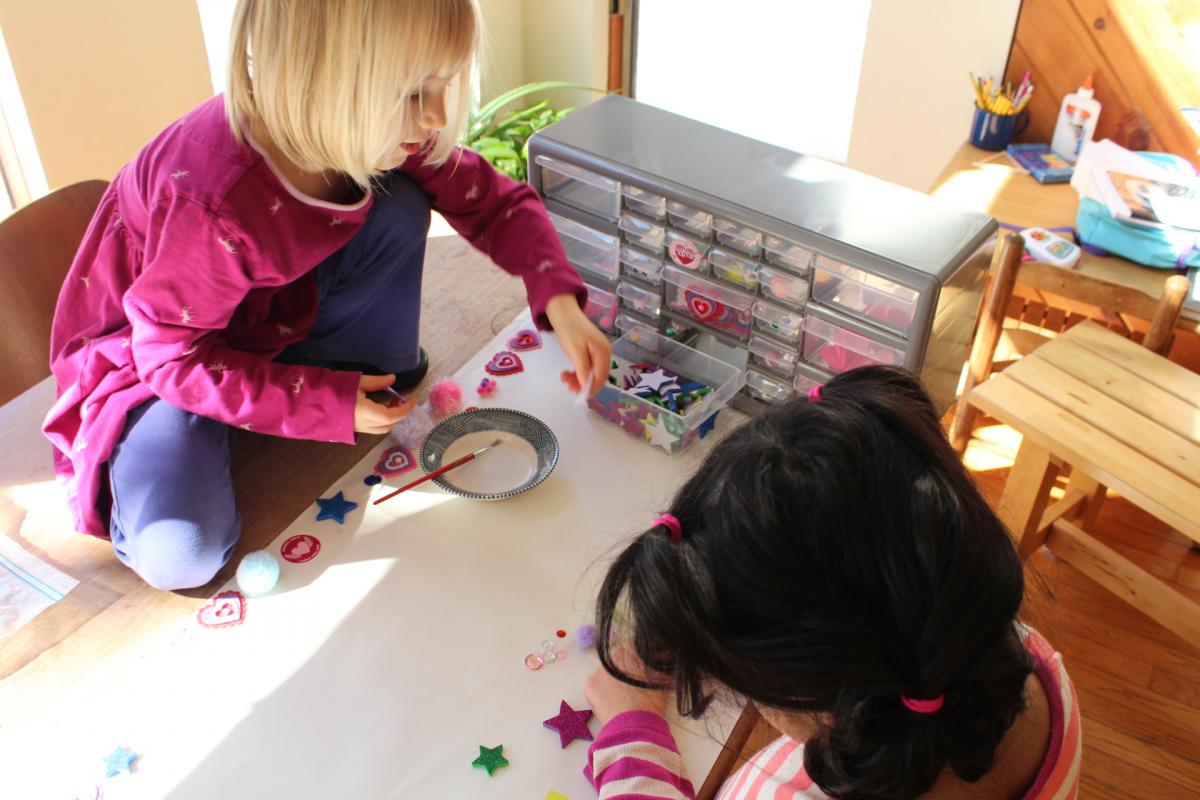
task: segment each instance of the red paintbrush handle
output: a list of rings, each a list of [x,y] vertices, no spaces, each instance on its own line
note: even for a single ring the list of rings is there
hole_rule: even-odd
[[[423,483],[433,479],[474,459],[477,457],[475,453],[470,453],[408,484],[373,502],[377,505],[405,491]]]

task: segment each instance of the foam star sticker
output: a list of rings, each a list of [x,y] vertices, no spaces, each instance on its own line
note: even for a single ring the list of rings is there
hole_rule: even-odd
[[[503,745],[500,745],[494,748],[488,748],[484,746],[479,746],[480,755],[472,762],[472,767],[478,767],[486,770],[490,778],[496,769],[509,765],[509,761],[502,755]]]
[[[587,724],[593,713],[591,710],[574,710],[566,701],[561,700],[559,714],[543,722],[543,726],[559,733],[561,747],[564,748],[574,740],[579,739],[591,741],[593,737]]]
[[[132,775],[132,764],[140,756],[131,750],[123,746],[119,746],[109,755],[103,758],[106,766],[106,777],[112,777],[118,775],[121,771]]]
[[[641,373],[639,381],[635,388],[648,388],[653,391],[661,393],[663,387],[669,384],[674,384],[676,380],[676,376],[672,375],[661,368],[650,372]]]
[[[660,420],[654,417],[648,417],[643,420],[645,432],[651,444],[660,447],[669,453],[672,452],[672,448],[678,440],[678,436],[672,433],[662,424]]]
[[[698,426],[698,432],[701,439],[703,439],[706,435],[712,431],[715,425],[719,412],[715,412]]]
[[[340,524],[344,524],[346,514],[358,507],[357,503],[345,500],[343,491],[339,492],[331,498],[320,498],[315,501],[320,509],[316,517],[317,521],[331,519]]]

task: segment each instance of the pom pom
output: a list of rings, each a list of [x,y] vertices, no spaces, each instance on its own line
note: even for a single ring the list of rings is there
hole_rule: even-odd
[[[393,440],[415,452],[433,426],[433,422],[427,410],[422,406],[416,406],[392,428],[390,435]]]
[[[455,380],[448,378],[437,381],[430,389],[428,399],[429,406],[435,415],[443,417],[455,414],[462,410],[463,404],[463,396],[461,388]]]
[[[269,552],[260,550],[251,552],[244,556],[238,566],[236,573],[237,584],[244,594],[251,597],[263,595],[269,593],[276,585],[280,576],[280,566],[276,558]]]
[[[594,646],[596,638],[596,630],[594,625],[590,624],[586,624],[579,627],[575,633],[575,640],[577,645],[581,648],[586,649]]]
[[[494,393],[498,385],[496,381],[490,378],[484,377],[475,391],[482,397],[489,396]]]

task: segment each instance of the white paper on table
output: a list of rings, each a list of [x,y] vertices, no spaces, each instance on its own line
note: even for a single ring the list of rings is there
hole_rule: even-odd
[[[488,399],[475,396],[486,363],[519,328],[533,327],[526,312],[456,374],[469,405],[519,408],[547,422],[561,443],[556,472],[534,491],[496,503],[469,502],[427,483],[377,507],[367,503],[415,477],[414,471],[369,488],[363,483],[389,439],[328,490],[360,504],[341,525],[316,521],[314,505],[272,542],[271,553],[295,533],[316,534],[322,545],[316,559],[296,565],[281,560],[282,576],[273,594],[249,599],[244,624],[208,631],[189,619],[127,674],[107,674],[102,664],[49,698],[37,719],[0,727],[0,751],[13,766],[0,780],[62,791],[12,795],[70,797],[90,780],[101,784],[107,798],[291,797],[296,798],[544,798],[551,789],[577,800],[595,796],[582,774],[588,742],[574,741],[564,750],[542,721],[557,714],[560,700],[586,709],[582,683],[598,662],[567,639],[567,659],[529,672],[522,660],[560,627],[570,632],[590,620],[595,593],[607,562],[627,537],[646,528],[731,422],[725,412],[713,435],[676,457],[638,441],[594,413],[578,409],[558,378],[571,365],[550,334],[540,350],[518,353],[526,368],[518,375],[495,378],[499,389]],[[686,721],[675,729],[694,783],[704,779],[737,715],[727,708],[712,722]],[[140,753],[135,775],[104,779],[102,758],[120,744]],[[480,747],[502,745],[510,764],[491,777],[471,765]]]

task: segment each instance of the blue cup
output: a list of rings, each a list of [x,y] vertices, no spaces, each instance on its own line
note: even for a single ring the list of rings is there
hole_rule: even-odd
[[[1024,131],[1029,121],[1028,112],[1024,111],[1017,114],[1000,115],[985,110],[976,105],[970,135],[970,143],[978,148],[991,151],[1003,151],[1014,137]]]

